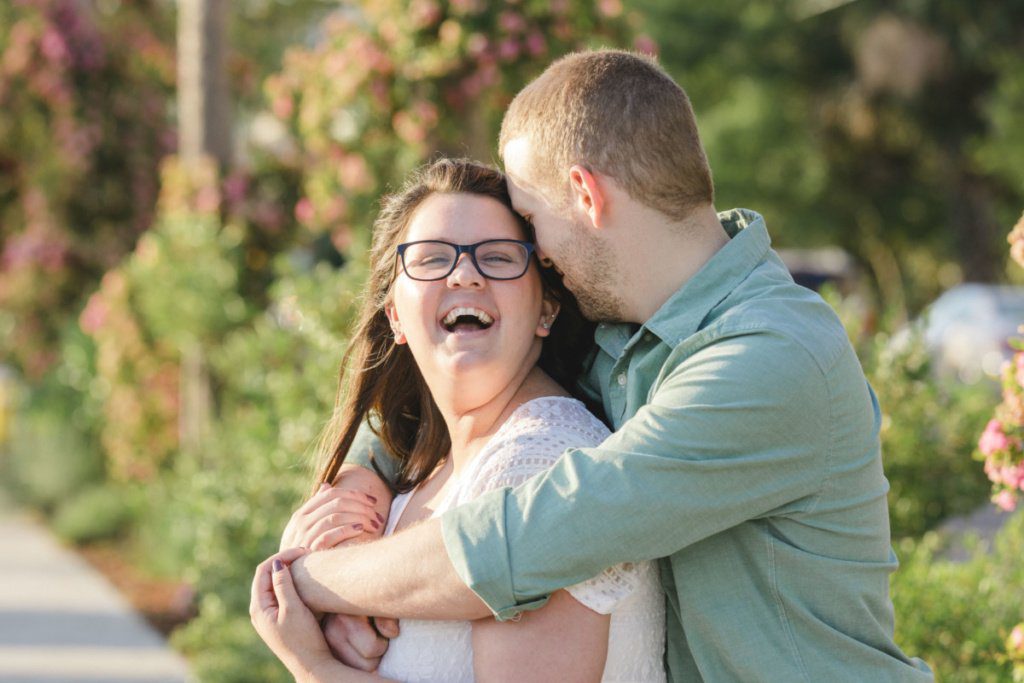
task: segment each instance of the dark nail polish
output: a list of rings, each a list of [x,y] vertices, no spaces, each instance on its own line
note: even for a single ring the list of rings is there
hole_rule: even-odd
[[[377,519],[380,523],[384,523],[385,519],[380,513],[375,513]]]
[[[283,568],[283,564],[280,559],[275,559],[273,562],[273,570],[275,573],[281,571]]]
[[[355,530],[360,531],[363,529],[363,524],[359,523],[355,523],[357,524],[353,524],[352,528]]]
[[[367,498],[373,503],[375,504],[378,502],[376,497],[372,496],[373,495],[366,494]]]
[[[377,521],[371,520],[371,524],[375,530],[380,528],[380,524]]]

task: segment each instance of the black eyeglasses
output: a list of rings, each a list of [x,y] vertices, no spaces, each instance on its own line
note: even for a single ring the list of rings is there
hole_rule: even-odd
[[[508,239],[493,239],[466,245],[461,245],[439,240],[426,240],[403,243],[397,246],[398,257],[407,276],[414,280],[427,281],[444,279],[454,271],[461,254],[467,253],[476,269],[485,278],[496,280],[512,280],[523,276],[529,267],[530,257],[534,252],[534,245],[524,241]]]

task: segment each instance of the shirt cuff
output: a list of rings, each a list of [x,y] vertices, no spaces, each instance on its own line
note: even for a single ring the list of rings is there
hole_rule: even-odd
[[[486,604],[498,621],[517,620],[522,611],[540,608],[547,603],[549,595],[518,604],[515,593],[505,526],[505,508],[508,489],[498,489],[484,494],[475,499],[446,512],[441,517],[442,536],[448,556],[460,579]]]

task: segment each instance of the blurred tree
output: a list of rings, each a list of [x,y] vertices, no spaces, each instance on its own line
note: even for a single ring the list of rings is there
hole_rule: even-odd
[[[1024,128],[1018,122],[1024,95],[1021,62],[1024,51],[1024,1],[982,0],[975,2],[904,0],[804,0],[797,2],[722,0],[714,4],[637,0],[651,34],[662,44],[662,59],[692,96],[715,175],[720,206],[745,205],[764,211],[777,242],[786,246],[836,243],[853,252],[869,269],[886,305],[913,311],[958,279],[993,280],[1003,272],[1000,226],[1012,221],[1024,196],[1024,156],[1011,154],[1024,144]]]

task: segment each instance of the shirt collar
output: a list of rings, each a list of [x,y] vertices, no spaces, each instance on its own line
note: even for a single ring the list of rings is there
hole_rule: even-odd
[[[691,278],[665,302],[643,326],[669,345],[674,346],[697,331],[709,312],[730,294],[765,258],[770,248],[770,240],[763,217],[754,211],[743,209],[732,209],[718,213],[718,217],[731,239]]]

